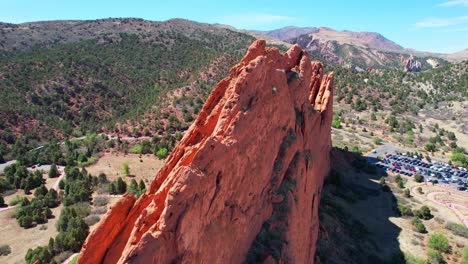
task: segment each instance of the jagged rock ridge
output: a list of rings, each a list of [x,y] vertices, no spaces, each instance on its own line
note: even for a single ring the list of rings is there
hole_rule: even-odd
[[[419,72],[421,69],[421,62],[417,61],[413,55],[410,55],[408,59],[402,58],[402,62],[405,64],[404,69],[405,72]]]
[[[329,170],[329,154],[331,147],[332,97],[333,74],[323,74],[323,65],[318,62],[311,62],[308,54],[295,44],[286,54],[281,54],[277,48],[265,48],[265,41],[259,40],[252,44],[244,58],[230,70],[229,76],[221,81],[211,93],[198,117],[166,161],[166,165],[159,172],[146,193],[137,200],[132,196],[126,195],[115,205],[92,232],[83,246],[77,263],[233,263],[256,262],[313,263],[318,229],[318,207],[323,181]]]

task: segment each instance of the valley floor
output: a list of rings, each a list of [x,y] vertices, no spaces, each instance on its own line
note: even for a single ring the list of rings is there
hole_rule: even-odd
[[[56,229],[56,223],[60,216],[62,205],[52,210],[54,217],[45,224],[26,229],[19,226],[14,216],[15,212],[15,206],[11,206],[6,208],[0,208],[0,223],[1,245],[9,245],[11,249],[11,253],[6,256],[0,256],[0,263],[24,263],[24,258],[28,249],[47,245],[50,238],[55,237],[58,233]],[[138,182],[142,179],[147,186],[159,170],[164,165],[164,161],[157,158],[153,155],[124,154],[117,152],[109,152],[103,154],[101,158],[95,163],[85,168],[89,173],[95,176],[105,172],[109,181],[115,181],[118,177],[122,177],[128,185],[133,178]],[[94,200],[99,199],[104,200],[108,209],[122,196],[105,194],[107,190],[97,189],[93,195]],[[45,184],[48,189],[53,188],[58,190],[58,182],[62,179],[64,174],[59,177],[51,179],[44,173]],[[9,193],[4,199],[7,204],[18,196],[33,197],[33,194],[25,195],[22,189],[17,191]],[[122,171],[124,162],[130,165],[130,176],[124,176]],[[91,213],[100,218],[104,212],[94,213],[100,209],[93,206]],[[90,229],[91,230],[95,227],[94,222]],[[59,167],[59,171],[63,171],[63,167]]]

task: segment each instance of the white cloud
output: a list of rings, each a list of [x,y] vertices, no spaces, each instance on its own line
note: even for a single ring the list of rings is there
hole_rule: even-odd
[[[447,29],[443,31],[445,32],[463,32],[468,31],[468,27],[466,27],[464,28]]]
[[[468,23],[468,16],[458,16],[460,17],[446,18],[431,18],[418,22],[415,24],[416,28],[429,28],[444,27],[463,24]]]
[[[241,14],[231,15],[218,18],[219,23],[230,25],[241,28],[245,28],[265,25],[265,24],[281,22],[288,22],[293,21],[296,19],[293,17],[278,15],[263,13],[243,13]]]
[[[460,5],[462,5],[466,7],[468,7],[468,0],[449,0],[451,1],[447,1],[443,3],[439,4],[439,6],[448,7]]]

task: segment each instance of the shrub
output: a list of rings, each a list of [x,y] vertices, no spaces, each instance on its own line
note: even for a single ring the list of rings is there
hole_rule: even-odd
[[[9,203],[10,206],[14,206],[18,204],[23,201],[23,197],[22,197],[18,195],[17,195],[11,199]]]
[[[381,185],[385,185],[386,183],[384,176],[383,178],[382,176],[379,180],[379,184]]]
[[[418,218],[422,219],[427,220],[431,219],[433,216],[431,213],[430,209],[426,206],[422,206],[420,209],[415,212],[415,214]]]
[[[400,212],[401,215],[404,216],[413,216],[413,213],[410,207],[408,206],[403,205],[399,205],[398,208]]]
[[[440,252],[437,251],[432,249],[429,249],[427,253],[428,257],[428,263],[433,264],[440,264],[444,263],[444,261],[443,257]]]
[[[100,221],[100,217],[99,215],[95,215],[91,214],[84,218],[85,223],[89,226],[91,226],[95,224]]]
[[[108,179],[107,181],[107,177],[106,174],[102,173],[100,173],[98,177],[98,179],[99,183],[104,184],[102,183],[107,183]]]
[[[404,191],[404,196],[408,198],[412,197],[411,196],[410,191],[407,187]]]
[[[127,186],[126,182],[123,181],[122,178],[119,177],[116,182],[115,184],[116,192],[119,194],[124,194],[127,190]]]
[[[342,127],[342,126],[340,121],[335,119],[335,120],[332,121],[332,127],[334,128],[341,129]]]
[[[398,174],[395,178],[398,187],[403,189],[404,187],[404,185],[402,177],[399,175]]]
[[[57,168],[55,164],[52,164],[50,169],[48,173],[49,178],[55,178],[59,175],[58,172]]]
[[[418,173],[414,175],[414,180],[419,183],[423,182],[424,181],[424,177],[420,174]]]
[[[95,197],[93,201],[93,205],[98,206],[102,206],[107,205],[109,201],[107,197],[100,196],[96,196],[98,197]]]
[[[8,205],[5,204],[3,196],[0,194],[0,207],[5,207]]]
[[[115,194],[117,193],[115,183],[113,182],[112,181],[109,185],[108,183],[107,190],[109,193],[110,194]]]
[[[462,264],[468,264],[468,247],[464,247],[463,251],[462,252],[463,257],[462,262]]]
[[[0,256],[6,256],[10,254],[11,253],[11,249],[9,245],[1,245],[0,248]]]
[[[25,261],[27,264],[31,264],[36,263],[37,260],[41,263],[48,263],[52,260],[52,256],[47,247],[37,247],[37,248],[33,250],[29,248],[25,257]]]
[[[91,214],[99,215],[104,214],[106,213],[108,209],[107,210],[107,206],[98,206],[100,207],[95,207],[91,212]]]
[[[66,252],[61,252],[61,253],[54,257],[55,262],[58,263],[64,263],[65,261],[66,260],[74,253],[70,251],[64,251]],[[50,251],[50,246],[49,249]]]
[[[403,181],[397,181],[397,186],[402,189],[404,188],[404,185]]]
[[[382,139],[378,137],[374,137],[373,140],[373,142],[377,145],[381,145],[383,141]]]
[[[412,223],[416,230],[420,233],[427,233],[427,231],[424,225],[421,220],[417,217],[413,217],[412,222]]]
[[[416,257],[411,254],[407,252],[405,252],[404,255],[405,259],[405,263],[408,264],[427,264],[427,262],[423,259]]]
[[[444,253],[449,253],[450,251],[450,246],[448,240],[443,234],[435,233],[429,237],[428,246],[433,249]]]
[[[63,179],[61,181],[60,179],[59,185],[59,189],[63,190],[65,187],[65,183]]]
[[[33,218],[30,216],[25,216],[21,217],[17,219],[18,223],[21,227],[28,228],[32,227],[33,225]]]
[[[453,232],[455,235],[460,236],[466,238],[468,238],[468,228],[463,225],[457,224],[452,222],[448,222],[450,223],[447,223],[446,228],[447,229]]]
[[[128,164],[126,163],[124,163],[123,166],[123,174],[127,176],[130,174],[130,169]]]
[[[436,151],[436,147],[433,143],[429,143],[425,145],[425,149],[430,152],[432,152]]]
[[[161,159],[167,158],[166,157],[168,153],[168,152],[167,148],[161,148],[156,152],[156,156]]]
[[[423,189],[422,191],[422,187],[418,187],[417,189],[418,193],[423,194],[424,194]]]

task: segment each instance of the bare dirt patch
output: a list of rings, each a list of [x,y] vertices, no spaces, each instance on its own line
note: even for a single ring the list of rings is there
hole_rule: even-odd
[[[125,155],[121,153],[114,152],[112,153],[106,153],[94,164],[85,168],[88,172],[97,177],[101,173],[105,173],[109,181],[115,180],[119,177],[121,177],[129,182],[133,178],[137,180],[143,179],[145,183],[151,182],[159,170],[164,164],[164,160],[159,159],[153,155],[141,155],[141,159],[139,154],[129,154]],[[126,162],[129,165],[131,177],[126,177],[123,172],[123,167]]]

